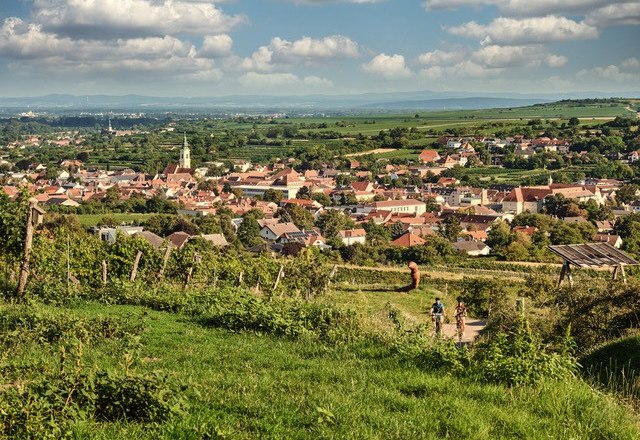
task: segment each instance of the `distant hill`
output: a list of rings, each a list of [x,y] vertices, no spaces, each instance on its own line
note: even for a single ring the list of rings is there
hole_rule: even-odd
[[[364,107],[391,110],[468,110],[498,108],[525,107],[536,104],[552,102],[552,100],[534,99],[496,98],[488,97],[471,97],[467,98],[433,99],[427,100],[412,100],[385,102],[365,105]]]
[[[167,111],[180,112],[242,111],[251,112],[328,112],[335,111],[360,113],[375,112],[385,112],[397,110],[444,110],[523,107],[534,104],[541,104],[563,99],[600,98],[608,96],[602,93],[544,94],[493,93],[486,96],[480,96],[476,93],[464,92],[448,92],[416,91],[408,92],[376,93],[341,95],[272,96],[266,95],[233,95],[217,97],[160,97],[137,95],[125,95],[121,96],[99,95],[82,96],[65,94],[54,94],[36,97],[24,97],[0,98],[0,109],[12,111],[50,111],[55,112],[104,111],[159,112]],[[628,94],[627,96],[635,96],[640,94]]]

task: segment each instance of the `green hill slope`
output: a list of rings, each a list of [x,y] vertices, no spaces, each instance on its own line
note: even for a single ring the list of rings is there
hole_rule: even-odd
[[[183,414],[157,424],[83,422],[72,426],[76,438],[127,439],[175,438],[186,439],[221,438],[317,438],[534,439],[563,438],[618,439],[639,438],[638,419],[625,407],[576,380],[510,389],[504,386],[488,385],[439,373],[427,372],[394,356],[388,346],[372,341],[332,345],[302,340],[297,342],[249,333],[237,333],[202,327],[183,316],[130,306],[108,306],[91,303],[81,303],[72,309],[43,308],[89,320],[104,317],[132,321],[143,315],[145,322],[138,349],[141,361],[133,366],[140,372],[157,371],[182,384],[181,392],[185,400]],[[120,355],[111,342],[85,346],[83,355],[87,363],[108,368],[118,364]],[[25,345],[13,362],[27,368],[32,362],[56,364],[56,356],[42,356],[48,350],[38,345]]]

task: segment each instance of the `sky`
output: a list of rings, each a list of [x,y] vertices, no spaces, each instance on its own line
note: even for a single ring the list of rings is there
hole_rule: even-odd
[[[596,91],[617,94],[640,91],[640,0],[163,0],[0,0],[0,97],[35,96],[51,93],[174,96],[218,96],[238,94],[284,95],[339,94],[424,90],[476,92],[485,96],[495,93],[554,93]]]

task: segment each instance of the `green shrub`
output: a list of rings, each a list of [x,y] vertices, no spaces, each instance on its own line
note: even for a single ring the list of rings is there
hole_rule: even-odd
[[[142,319],[123,319],[111,317],[82,318],[68,314],[54,313],[36,307],[24,306],[13,306],[0,309],[0,343],[6,347],[12,347],[26,341],[37,341],[38,343],[55,344],[64,339],[72,339],[87,343],[97,342],[107,339],[115,340],[138,335],[143,332],[144,326]]]
[[[577,362],[569,351],[570,341],[565,344],[566,350],[559,352],[553,352],[532,332],[528,322],[522,317],[514,330],[509,333],[499,333],[479,346],[474,357],[474,368],[480,376],[491,382],[502,383],[510,385],[524,385],[537,383],[545,379],[558,380],[574,376],[577,368]]]

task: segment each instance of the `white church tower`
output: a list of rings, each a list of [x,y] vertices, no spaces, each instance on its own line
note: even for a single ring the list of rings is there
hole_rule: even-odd
[[[182,150],[181,148],[180,159],[179,164],[180,168],[185,168],[190,169],[191,167],[190,149],[188,145],[186,134],[184,136],[184,142]]]

